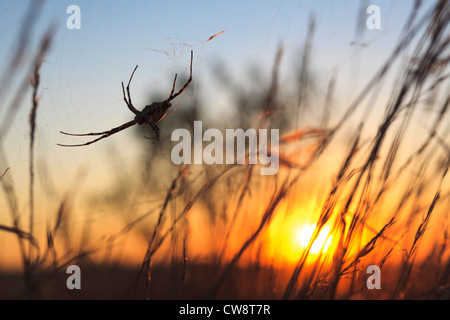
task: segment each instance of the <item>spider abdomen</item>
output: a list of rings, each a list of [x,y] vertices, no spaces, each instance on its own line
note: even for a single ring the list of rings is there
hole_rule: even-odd
[[[171,105],[171,104],[165,101],[163,102],[155,102],[150,105],[145,106],[143,110],[135,117],[139,124],[150,123],[150,122],[155,123],[159,122],[162,118],[163,119]]]

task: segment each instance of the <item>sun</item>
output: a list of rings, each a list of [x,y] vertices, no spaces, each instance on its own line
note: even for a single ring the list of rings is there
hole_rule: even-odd
[[[298,263],[308,247],[317,226],[316,223],[303,221],[297,217],[295,218],[285,219],[279,218],[273,220],[268,229],[265,245],[267,256],[271,260],[276,257],[277,263],[290,265]],[[330,254],[330,251],[333,250],[333,238],[331,226],[324,225],[308,252],[310,261],[314,261],[323,253]]]
[[[332,240],[332,235],[329,235],[330,231],[330,227],[325,225],[320,232],[317,238],[312,245],[310,249],[310,254],[317,254],[321,252],[326,252],[331,244]],[[303,248],[307,248],[308,245],[311,240],[312,236],[317,225],[315,222],[314,224],[305,226],[299,229],[295,236],[294,241],[297,241]]]

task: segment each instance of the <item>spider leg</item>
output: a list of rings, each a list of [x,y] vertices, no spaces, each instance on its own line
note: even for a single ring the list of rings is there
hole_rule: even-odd
[[[105,138],[109,137],[111,135],[104,135],[100,137],[96,139],[95,139],[83,144],[68,145],[64,144],[57,144],[58,146],[67,147],[73,147],[86,146],[94,143]]]
[[[171,98],[174,92],[177,78],[177,74],[175,74],[173,85],[172,90],[170,94],[169,99]]]
[[[190,71],[190,76],[187,82],[186,83],[177,93],[173,94],[174,88],[172,90],[171,95],[167,100],[167,101],[171,101],[172,100],[182,93],[185,88],[189,85],[192,80],[192,68],[193,56],[193,52],[191,49],[191,54]],[[175,82],[174,80],[174,84],[175,86]]]
[[[152,122],[149,123],[149,124],[155,133],[156,137],[156,142],[159,143],[160,137],[159,128],[156,123]]]
[[[130,92],[129,88],[131,81],[138,66],[137,64],[136,66],[132,73],[128,83],[127,86],[128,101],[125,94],[125,90],[123,82],[122,83],[123,97],[128,107],[134,114],[138,114],[139,112],[132,104]]]
[[[96,133],[78,134],[73,134],[60,131],[62,133],[66,135],[75,136],[96,136],[100,135],[102,137],[95,139],[83,144],[70,145],[62,144],[57,144],[60,146],[68,147],[72,147],[85,146],[91,144],[108,137],[123,130],[136,124],[137,122],[136,120],[132,120],[120,126],[114,128],[108,131],[100,132]]]
[[[127,99],[125,94],[125,90],[123,82],[122,83],[123,96],[125,103],[126,103],[128,108],[134,113],[136,112],[132,109],[136,109],[132,106],[130,106],[130,104]]]

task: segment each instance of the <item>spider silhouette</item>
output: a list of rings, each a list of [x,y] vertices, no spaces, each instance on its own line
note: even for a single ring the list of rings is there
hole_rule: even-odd
[[[169,98],[161,102],[153,102],[152,104],[145,106],[142,111],[138,111],[133,105],[131,99],[129,87],[135,72],[138,66],[136,66],[132,73],[126,88],[128,99],[127,99],[123,82],[122,81],[123,98],[128,107],[135,115],[134,119],[110,130],[102,132],[80,134],[76,134],[59,131],[63,134],[71,136],[100,136],[100,137],[85,143],[81,144],[67,145],[58,143],[59,146],[70,147],[87,146],[137,124],[139,125],[148,124],[152,128],[155,133],[157,142],[159,142],[159,128],[156,124],[164,118],[167,113],[169,108],[172,106],[170,102],[183,92],[184,89],[189,85],[192,80],[192,73],[193,51],[191,51],[190,76],[184,86],[176,93],[174,94],[177,77],[177,73],[175,76],[172,89]]]

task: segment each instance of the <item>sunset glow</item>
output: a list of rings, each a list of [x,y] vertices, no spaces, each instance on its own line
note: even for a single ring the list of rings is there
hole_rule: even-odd
[[[315,254],[322,252],[326,252],[328,249],[332,241],[332,235],[329,235],[330,230],[330,226],[324,226],[320,232],[317,238],[311,246],[310,253]],[[303,248],[307,248],[307,247],[310,242],[317,224],[315,222],[314,224],[305,226],[298,231],[296,235],[296,241],[298,241]]]

